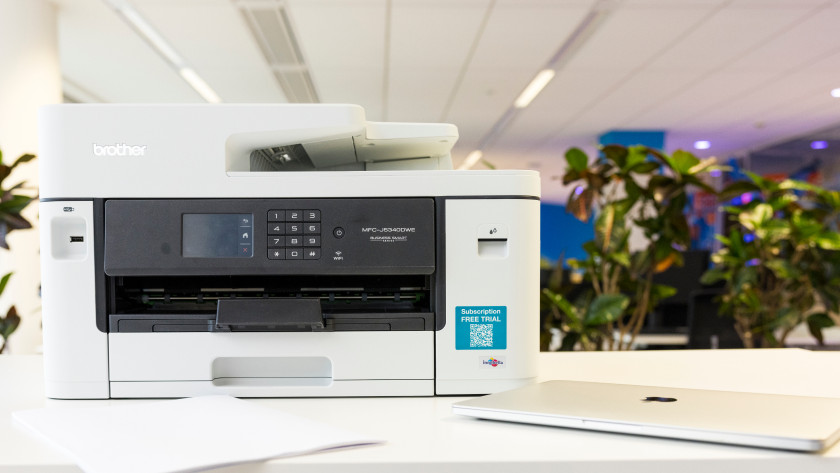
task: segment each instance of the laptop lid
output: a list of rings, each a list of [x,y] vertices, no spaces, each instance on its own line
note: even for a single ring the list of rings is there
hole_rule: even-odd
[[[840,399],[631,385],[572,381],[549,381],[453,404],[453,413],[486,419],[652,436],[803,451],[820,451],[840,439]]]

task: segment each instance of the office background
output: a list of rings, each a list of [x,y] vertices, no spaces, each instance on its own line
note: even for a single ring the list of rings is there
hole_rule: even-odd
[[[840,188],[840,0],[93,0],[0,0],[0,145],[7,160],[25,152],[37,152],[36,108],[39,104],[62,102],[100,103],[311,102],[361,104],[372,121],[451,122],[458,126],[461,137],[452,154],[456,168],[537,169],[543,176],[543,254],[549,259],[574,255],[588,226],[573,221],[562,208],[570,190],[555,178],[564,172],[563,152],[574,145],[593,155],[600,138],[613,132],[636,131],[659,133],[665,150],[685,149],[769,176],[791,176]],[[40,341],[37,229],[10,236],[13,253],[0,252],[0,267],[16,272],[0,303],[1,311],[14,302],[24,321],[10,342],[13,353],[37,352]],[[37,184],[37,160],[17,170],[11,182],[22,179]],[[30,220],[37,221],[37,207],[27,209]]]

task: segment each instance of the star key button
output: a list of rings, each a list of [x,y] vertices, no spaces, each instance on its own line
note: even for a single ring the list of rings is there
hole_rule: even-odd
[[[271,260],[280,260],[285,259],[286,254],[284,249],[280,248],[281,249],[269,249],[268,252],[268,258]]]

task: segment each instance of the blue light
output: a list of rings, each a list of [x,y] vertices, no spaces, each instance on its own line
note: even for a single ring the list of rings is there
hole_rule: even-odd
[[[743,235],[743,241],[746,243],[750,243],[754,241],[755,239],[755,235],[750,233],[748,234]]]
[[[828,148],[828,142],[823,140],[816,140],[818,141],[813,141],[810,143],[810,147],[815,150],[820,150]]]
[[[577,186],[574,191],[575,195],[580,195],[584,190],[583,186]]]
[[[757,266],[760,264],[760,260],[761,259],[755,258],[748,261],[747,260],[746,266]]]

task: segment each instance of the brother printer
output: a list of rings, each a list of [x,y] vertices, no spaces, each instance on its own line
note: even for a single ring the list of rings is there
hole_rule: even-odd
[[[94,398],[179,397],[218,393],[244,397],[321,396],[402,396],[491,393],[535,381],[538,349],[539,175],[532,171],[452,171],[450,151],[459,136],[453,124],[369,123],[358,105],[283,105],[60,105],[43,107],[40,117],[42,295],[46,394],[52,398]]]

